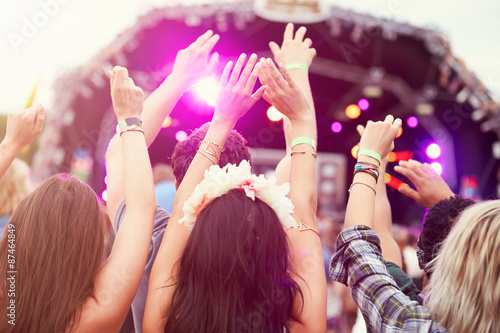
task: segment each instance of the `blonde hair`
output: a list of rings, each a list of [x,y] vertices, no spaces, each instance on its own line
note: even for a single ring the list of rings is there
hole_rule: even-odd
[[[444,242],[441,251],[431,264],[434,270],[427,295],[427,304],[435,320],[454,333],[475,331],[480,332],[500,332],[500,199],[477,204],[465,210]]]
[[[23,160],[15,159],[6,172],[0,181],[0,216],[4,216],[11,215],[15,209],[16,209],[20,202],[30,194],[32,190],[29,180],[30,174],[30,168]]]

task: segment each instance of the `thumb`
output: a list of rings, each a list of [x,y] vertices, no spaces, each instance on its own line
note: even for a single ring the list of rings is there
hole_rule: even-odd
[[[276,59],[277,52],[278,53],[280,51],[280,47],[275,42],[271,41],[269,44],[270,49]]]
[[[407,185],[401,185],[398,189],[399,192],[404,195],[412,199],[417,202],[420,200],[420,196],[418,192],[411,188]]]
[[[264,95],[265,91],[267,88],[267,86],[261,86],[251,97],[252,101],[253,101],[252,105],[260,99]]]
[[[39,104],[37,107],[37,113],[35,121],[35,131],[39,133],[40,132],[42,131],[43,127],[45,114],[45,110],[43,106]]]

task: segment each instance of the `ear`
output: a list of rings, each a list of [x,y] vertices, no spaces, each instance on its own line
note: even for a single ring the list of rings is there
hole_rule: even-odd
[[[177,180],[178,179],[175,179],[174,184],[176,191],[178,190],[179,184]]]

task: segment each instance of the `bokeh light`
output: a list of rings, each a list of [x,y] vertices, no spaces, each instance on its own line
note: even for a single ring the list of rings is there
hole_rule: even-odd
[[[401,137],[401,136],[403,133],[403,129],[404,128],[400,127],[398,133],[396,137],[397,138]]]
[[[217,96],[218,82],[214,79],[210,77],[202,79],[199,83],[198,83],[194,86],[194,90],[200,98],[201,98],[206,101],[206,103],[210,106],[215,106],[216,94]]]
[[[354,104],[350,104],[352,105],[347,106],[345,110],[345,113],[347,117],[351,119],[355,119],[359,117],[361,113],[361,112],[360,108],[356,105]]]
[[[273,106],[271,106],[267,111],[267,116],[271,121],[275,122],[279,121],[283,118],[283,114],[279,111]]]
[[[429,165],[436,171],[438,175],[441,175],[443,171],[442,165],[440,163],[436,162],[433,163]]]
[[[103,201],[107,201],[107,190],[104,190],[101,195],[101,197]]]
[[[336,121],[331,124],[331,129],[334,133],[338,133],[342,131],[342,124],[340,122]]]
[[[357,105],[361,111],[367,111],[370,105],[368,100],[364,98],[363,98],[359,100]]]
[[[441,154],[441,149],[439,145],[435,143],[433,143],[428,146],[426,150],[427,155],[431,158],[438,158]]]
[[[186,132],[184,131],[178,131],[175,135],[176,140],[178,141],[182,141],[186,140],[188,136]]]
[[[408,127],[413,128],[417,127],[418,125],[418,118],[414,116],[410,116],[409,118],[408,116],[407,123]]]
[[[168,128],[172,123],[172,118],[169,116],[167,116],[164,121],[162,125],[162,128]]]
[[[357,159],[358,151],[359,151],[359,147],[360,146],[356,145],[351,149],[351,155],[356,159]]]

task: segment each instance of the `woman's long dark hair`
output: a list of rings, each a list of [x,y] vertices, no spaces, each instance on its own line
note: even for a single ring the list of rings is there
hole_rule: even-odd
[[[177,282],[167,317],[165,332],[267,332],[282,333],[284,328],[288,329],[293,310],[294,296],[302,294],[296,282],[290,277],[288,263],[289,250],[286,234],[275,212],[265,203],[258,199],[254,201],[246,196],[243,190],[235,189],[216,199],[205,208],[198,218],[179,262],[179,272],[176,278]]]

